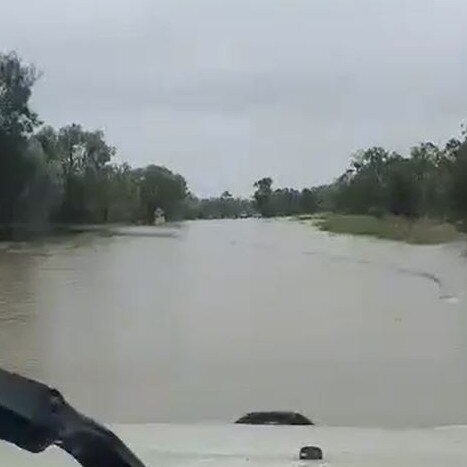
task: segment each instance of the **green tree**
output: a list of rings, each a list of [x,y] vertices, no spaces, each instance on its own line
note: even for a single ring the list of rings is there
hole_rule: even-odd
[[[272,187],[273,181],[271,177],[266,177],[259,180],[254,183],[254,187],[256,190],[254,193],[254,198],[256,202],[256,206],[258,210],[263,217],[269,217],[273,216],[271,203],[272,193]]]
[[[117,165],[113,164],[107,165],[105,170],[106,180],[105,191],[107,211],[107,221],[112,222],[129,222],[133,223],[140,220],[140,200],[138,180],[133,169],[126,163]]]
[[[454,157],[450,168],[451,180],[450,194],[451,204],[454,214],[465,222],[467,221],[467,141],[464,141],[457,149],[454,154]]]
[[[232,195],[229,191],[225,191],[221,194],[220,199],[220,217],[225,218],[233,217],[235,215],[234,210],[234,199]]]
[[[45,127],[38,132],[37,137],[49,161],[59,164],[63,180],[64,191],[63,200],[59,215],[60,220],[78,222],[107,222],[110,206],[110,186],[113,169],[108,166],[115,153],[115,148],[106,143],[103,133],[99,130],[93,131],[86,130],[77,124],[71,124],[56,131],[50,127]]]
[[[299,191],[291,188],[278,188],[272,192],[270,203],[270,216],[280,216],[300,214],[301,210],[301,195]]]
[[[421,190],[421,185],[417,185],[416,175],[413,169],[412,161],[403,158],[397,155],[393,155],[387,162],[384,178],[385,184],[385,197],[388,203],[383,207],[383,211],[399,215],[403,215],[413,217],[419,214],[419,202]]]
[[[439,182],[441,177],[439,164],[442,160],[442,152],[437,146],[430,142],[425,142],[411,148],[410,155],[410,162],[406,170],[411,173],[416,187],[414,195],[414,204],[416,204],[416,211],[418,215],[429,215],[439,213],[440,209],[439,202],[439,197],[441,193]]]
[[[36,69],[32,66],[23,63],[14,52],[0,55],[0,222],[5,226],[2,230],[5,235],[11,235],[11,224],[18,220],[19,201],[34,174],[34,162],[31,157],[28,138],[39,123],[37,116],[31,109],[29,103],[33,86],[38,76]]]
[[[300,204],[301,212],[308,214],[315,213],[318,209],[318,201],[317,196],[314,190],[308,188],[304,188],[301,192],[300,200]]]
[[[164,167],[154,165],[150,165],[145,168],[136,171],[140,193],[141,206],[145,222],[149,224],[154,223],[155,217],[155,211],[158,207],[163,210],[167,218],[172,219],[176,217],[178,208],[181,208],[181,203],[185,198],[187,194],[187,185],[185,180],[181,175],[173,173],[168,169]]]
[[[39,123],[37,114],[31,110],[29,103],[32,92],[32,88],[38,77],[38,73],[34,66],[23,63],[14,52],[4,54],[0,54],[0,129],[3,135],[19,138],[24,138],[31,134]]]

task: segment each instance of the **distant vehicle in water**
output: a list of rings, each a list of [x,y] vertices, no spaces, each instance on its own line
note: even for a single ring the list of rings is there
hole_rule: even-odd
[[[243,211],[242,211],[239,216],[242,219],[248,218],[249,216],[247,212]]]
[[[270,412],[252,412],[245,415],[236,421],[237,424],[264,425],[314,425],[314,423],[302,414],[296,412],[280,411],[272,411]]]

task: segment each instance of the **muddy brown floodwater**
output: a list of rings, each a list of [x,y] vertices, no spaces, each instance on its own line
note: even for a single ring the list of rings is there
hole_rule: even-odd
[[[137,422],[231,420],[250,410],[299,410],[323,425],[423,426],[467,423],[467,258],[462,254],[465,245],[419,246],[344,236],[332,236],[292,221],[228,220],[185,223],[181,227],[124,229],[116,237],[87,234],[36,244],[4,245],[0,250],[0,365],[40,379],[61,389],[74,404],[92,415],[111,422]]]

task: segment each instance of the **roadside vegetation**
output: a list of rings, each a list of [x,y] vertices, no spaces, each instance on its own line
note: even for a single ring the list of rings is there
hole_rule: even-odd
[[[23,63],[15,53],[0,55],[0,238],[12,238],[25,231],[36,232],[47,228],[52,223],[64,224],[69,223],[134,222],[151,223],[154,219],[155,208],[162,208],[168,218],[176,217],[182,210],[181,204],[187,195],[187,186],[184,178],[164,167],[153,165],[141,168],[133,168],[126,164],[115,164],[116,149],[106,142],[102,131],[86,129],[76,122],[57,129],[45,124],[29,106],[33,86],[39,75],[34,67]]]
[[[22,61],[15,52],[0,54],[0,240],[21,238],[48,232],[52,229],[62,232],[79,224],[121,223],[126,224],[154,224],[156,210],[161,210],[167,220],[238,217],[246,217],[255,214],[255,206],[251,200],[235,197],[227,191],[216,197],[200,199],[190,192],[185,177],[155,163],[144,167],[131,167],[128,163],[116,163],[117,149],[106,141],[104,133],[100,130],[84,128],[78,121],[56,129],[42,121],[39,115],[31,109],[30,102],[34,85],[40,76],[35,67]]]
[[[467,223],[467,135],[464,128],[459,138],[452,138],[442,148],[428,141],[413,147],[406,156],[378,147],[373,147],[353,154],[348,169],[331,184],[299,191],[289,188],[274,189],[272,178],[266,177],[256,182],[254,197],[257,208],[264,217],[292,215],[301,217],[318,213],[328,213],[315,223],[321,228],[331,232],[364,235],[424,244],[448,242],[460,237],[459,231],[465,230]]]
[[[428,218],[410,219],[400,216],[387,215],[382,218],[378,218],[368,215],[350,215],[336,214],[332,213],[319,217],[311,222],[322,230],[334,233],[370,236],[383,239],[398,240],[413,244],[436,244],[454,241],[460,238],[460,233],[452,224],[439,222]]]

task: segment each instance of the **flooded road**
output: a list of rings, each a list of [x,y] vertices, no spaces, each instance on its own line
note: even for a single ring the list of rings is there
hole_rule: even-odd
[[[120,236],[105,237],[90,233],[42,244],[9,246],[0,250],[0,364],[59,387],[80,408],[102,420],[124,423],[230,420],[250,410],[299,410],[324,425],[424,426],[467,423],[467,258],[462,254],[465,244],[425,247],[344,236],[330,236],[294,221],[197,221],[172,230],[176,235],[152,236],[153,229],[135,228]]]

